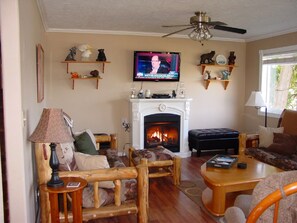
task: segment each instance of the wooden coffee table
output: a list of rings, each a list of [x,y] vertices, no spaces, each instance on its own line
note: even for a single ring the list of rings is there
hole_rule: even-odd
[[[247,191],[253,189],[260,180],[266,177],[271,174],[282,171],[282,170],[273,166],[269,165],[247,156],[242,155],[238,156],[238,160],[230,169],[226,169],[207,167],[205,162],[201,167],[201,174],[204,179],[205,184],[209,187],[202,192],[202,201],[204,205],[212,214],[216,216],[220,216],[224,215],[226,207],[226,195],[231,192]],[[237,169],[237,163],[240,162],[247,162],[247,169]]]

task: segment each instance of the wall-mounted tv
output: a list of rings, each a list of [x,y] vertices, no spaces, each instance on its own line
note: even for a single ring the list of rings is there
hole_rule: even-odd
[[[179,81],[180,77],[180,53],[176,52],[164,52],[142,51],[134,51],[134,64],[133,81]]]

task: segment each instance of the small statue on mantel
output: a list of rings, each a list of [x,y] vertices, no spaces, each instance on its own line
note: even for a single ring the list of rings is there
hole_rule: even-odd
[[[104,51],[104,49],[98,49],[98,53],[99,51],[98,56],[96,60],[97,61],[106,61],[106,57]]]
[[[66,61],[76,61],[75,56],[76,56],[76,52],[77,48],[76,47],[72,47],[72,48],[68,50],[70,51],[65,60]]]
[[[201,58],[200,60],[200,64],[213,64],[214,62],[215,61],[211,58],[213,58],[215,54],[215,51],[211,51],[210,53],[202,54],[200,58]]]
[[[228,65],[234,65],[235,63],[236,55],[235,57],[235,52],[234,51],[230,51],[230,54],[228,58]]]

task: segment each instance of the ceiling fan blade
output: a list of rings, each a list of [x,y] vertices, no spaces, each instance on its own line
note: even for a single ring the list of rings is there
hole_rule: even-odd
[[[190,27],[189,27],[173,32],[172,32],[168,34],[161,36],[163,37],[167,37],[174,34],[181,32],[185,30],[191,29],[194,27],[192,26]]]
[[[217,21],[209,21],[211,22],[207,22],[206,24],[214,26],[217,25],[226,26],[227,24],[223,22]]]
[[[192,26],[191,24],[186,24],[188,25],[164,25],[161,27],[167,27],[165,28],[172,27],[179,27]]]
[[[247,31],[244,29],[237,28],[225,26],[217,25],[216,25],[212,28],[215,29],[225,31],[237,33],[241,34],[245,34]]]

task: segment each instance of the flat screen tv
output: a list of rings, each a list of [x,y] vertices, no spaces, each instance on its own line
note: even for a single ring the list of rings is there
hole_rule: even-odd
[[[180,78],[180,53],[174,52],[163,52],[141,51],[134,51],[134,64],[133,81],[174,81],[178,82]]]

